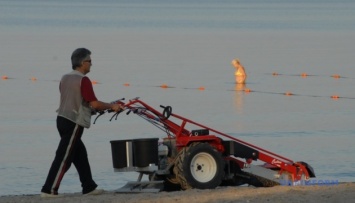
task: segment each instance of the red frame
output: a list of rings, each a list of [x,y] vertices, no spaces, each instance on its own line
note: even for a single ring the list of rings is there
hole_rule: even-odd
[[[301,163],[295,162],[290,159],[274,153],[236,138],[221,132],[188,119],[173,113],[171,113],[170,117],[173,117],[182,121],[180,125],[173,122],[168,118],[166,119],[163,114],[153,108],[142,101],[138,99],[134,99],[125,104],[125,107],[133,111],[139,109],[134,105],[138,104],[142,106],[147,110],[139,112],[148,118],[153,120],[158,121],[166,127],[171,132],[176,136],[174,138],[168,135],[168,139],[176,139],[176,145],[178,151],[184,147],[188,146],[192,142],[208,142],[215,148],[223,154],[224,150],[225,150],[220,137],[225,137],[244,145],[258,150],[259,154],[258,159],[266,163],[263,167],[278,170],[280,175],[284,172],[288,172],[291,176],[293,182],[296,181],[302,180],[302,175],[304,175],[307,180],[310,176],[306,167]],[[189,130],[185,129],[186,124],[192,124],[200,128],[207,129],[211,132],[215,133],[217,135],[207,135],[193,136]],[[244,162],[239,159],[230,156],[224,158],[234,161],[239,164],[240,168],[244,168],[245,164],[249,164],[253,161],[249,159]]]

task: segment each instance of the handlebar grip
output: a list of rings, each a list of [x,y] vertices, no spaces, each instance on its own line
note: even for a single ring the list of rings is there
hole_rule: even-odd
[[[165,108],[165,106],[161,105],[160,106],[161,108]]]
[[[112,104],[123,104],[125,103],[121,101],[125,100],[125,98],[123,98],[110,102]]]

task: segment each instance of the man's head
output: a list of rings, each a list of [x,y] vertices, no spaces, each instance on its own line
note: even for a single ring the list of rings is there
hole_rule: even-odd
[[[72,68],[74,71],[77,68],[81,67],[83,64],[83,63],[87,62],[91,63],[91,57],[90,59],[91,51],[85,48],[78,48],[73,52],[71,56]]]

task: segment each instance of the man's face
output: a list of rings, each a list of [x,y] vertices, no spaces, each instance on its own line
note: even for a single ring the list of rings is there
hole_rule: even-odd
[[[86,74],[90,72],[91,65],[92,65],[91,59],[89,56],[87,59],[83,60],[82,65],[82,69],[84,72],[84,74]]]

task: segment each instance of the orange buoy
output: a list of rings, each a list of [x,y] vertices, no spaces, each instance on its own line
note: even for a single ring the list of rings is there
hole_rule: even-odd
[[[201,86],[197,89],[200,90],[205,90],[205,87]]]
[[[2,80],[7,80],[8,78],[8,76],[4,75],[3,77],[2,75]]]
[[[273,76],[277,76],[280,75],[276,72],[273,72],[272,74]]]
[[[339,96],[337,95],[332,95],[331,98],[335,100],[339,99]]]
[[[336,79],[342,78],[341,77],[341,76],[337,74],[332,75],[332,77]]]
[[[301,73],[301,77],[307,77],[309,75],[306,73]]]
[[[243,92],[250,93],[252,90],[248,88],[247,88],[243,90],[245,91]]]
[[[92,84],[98,84],[98,81],[94,80],[93,79]]]
[[[168,88],[168,85],[167,84],[163,84],[159,87],[164,88]]]
[[[29,80],[36,81],[37,81],[37,78],[35,77],[33,77]]]
[[[292,96],[294,94],[290,92],[286,92],[285,95],[288,96]]]
[[[128,83],[124,83],[124,86],[130,86],[130,84]]]

